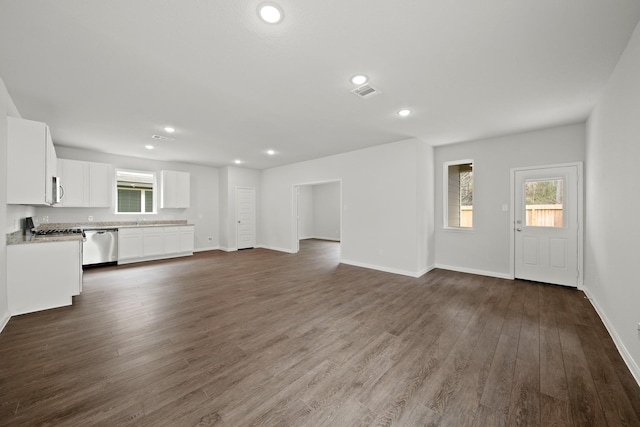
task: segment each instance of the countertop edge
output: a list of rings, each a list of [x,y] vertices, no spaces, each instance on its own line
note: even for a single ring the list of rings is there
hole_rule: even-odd
[[[59,242],[68,241],[83,241],[83,235],[78,233],[72,234],[62,234],[58,235],[54,234],[44,235],[25,235],[23,230],[19,230],[6,235],[6,246],[25,244]],[[87,225],[75,223],[70,223],[74,225],[66,224],[59,228],[80,228],[87,231],[96,230],[117,230],[123,228],[145,228],[168,227],[194,226],[194,224],[184,223],[172,223],[133,224],[113,225]],[[43,229],[52,228],[49,226],[41,228]]]
[[[16,231],[16,232],[7,234],[7,246],[26,244],[49,243],[75,241],[82,242],[83,238],[81,234],[46,235],[42,236],[36,235],[26,236],[23,231]]]

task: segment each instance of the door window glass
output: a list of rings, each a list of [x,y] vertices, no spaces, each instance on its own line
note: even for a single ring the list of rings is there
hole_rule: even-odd
[[[563,205],[564,193],[564,179],[547,179],[545,180],[527,180],[525,183],[525,194],[526,226],[533,227],[563,227],[564,211]]]

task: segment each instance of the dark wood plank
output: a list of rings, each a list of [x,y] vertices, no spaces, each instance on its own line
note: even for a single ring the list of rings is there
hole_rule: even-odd
[[[231,253],[212,251],[185,258],[86,270],[83,294],[74,298],[74,306],[14,317],[0,336],[0,425],[126,425],[145,426],[168,425],[230,426],[245,425],[390,425],[474,426],[527,425],[635,425],[640,415],[640,392],[598,317],[582,293],[572,289],[437,270],[417,279],[339,264],[339,246],[332,242],[302,241],[300,254],[287,254],[261,249]]]
[[[540,394],[541,413],[540,417],[542,426],[565,427],[569,427],[574,425],[572,419],[572,417],[568,401],[560,400],[545,394]]]
[[[509,412],[509,425],[517,425],[536,426],[540,425],[540,361],[539,357],[540,347],[539,306],[539,299],[538,295],[543,285],[531,283],[524,289],[525,295],[522,320],[517,352]]]
[[[490,369],[488,373],[481,399],[481,404],[502,414],[508,414],[510,404],[512,387],[515,370],[517,353],[525,294],[522,283],[516,281],[505,317]]]
[[[601,340],[592,328],[579,328],[577,331],[595,387],[606,418],[609,425],[622,425],[627,426],[636,425],[640,426],[640,419],[636,414],[632,405],[626,393],[621,392],[623,388],[612,365],[610,360],[602,350]]]
[[[579,338],[571,307],[581,295],[563,293],[560,297],[560,305],[558,313],[558,328],[567,380],[571,412],[574,425],[579,426],[607,425],[603,410],[591,374],[586,357]]]
[[[582,310],[589,316],[590,320],[589,326],[594,330],[594,335],[598,337],[599,349],[601,353],[600,357],[606,357],[617,378],[625,393],[624,393],[634,410],[636,416],[640,418],[640,386],[633,377],[629,375],[629,370],[613,341],[601,319],[595,310],[590,300],[585,295],[577,301],[582,303],[582,306],[576,307],[576,310]]]
[[[552,287],[546,287],[550,289],[541,289],[540,296],[540,392],[559,400],[568,401],[569,397],[567,386],[567,381],[559,335],[556,314],[558,311],[556,294],[559,289]]]

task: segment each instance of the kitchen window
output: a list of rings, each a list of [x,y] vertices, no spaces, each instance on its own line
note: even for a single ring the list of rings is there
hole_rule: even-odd
[[[116,207],[116,213],[155,213],[156,186],[156,175],[152,172],[147,172],[120,170],[116,170],[116,194],[117,200]]]
[[[456,229],[471,229],[473,226],[473,160],[461,160],[463,161],[445,162],[443,167],[444,177],[444,227]]]

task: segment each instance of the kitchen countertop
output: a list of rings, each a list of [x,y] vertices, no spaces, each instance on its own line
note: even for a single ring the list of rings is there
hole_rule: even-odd
[[[185,224],[177,224],[173,223],[165,224],[161,223],[155,224],[142,223],[138,225],[134,224],[135,225],[112,225],[100,226],[96,225],[86,226],[88,225],[75,226],[72,228],[80,228],[84,230],[102,230],[117,229],[128,228],[151,227],[163,227],[186,226],[193,226],[193,224],[183,223]]]
[[[155,227],[178,226],[189,226],[194,225],[187,223],[187,220],[143,220],[139,222],[135,221],[118,221],[88,222],[53,223],[40,223],[38,229],[44,230],[51,229],[80,228],[84,230],[101,229],[113,229],[139,227]]]
[[[16,231],[18,232],[11,233],[7,235],[7,245],[27,244],[38,243],[58,242],[65,241],[82,241],[83,237],[80,233],[59,234],[53,235],[24,235],[23,231]]]
[[[185,220],[169,220],[167,221],[142,221],[138,223],[134,221],[93,222],[71,223],[46,223],[42,224],[37,228],[42,230],[53,229],[76,229],[80,228],[84,230],[97,230],[144,227],[161,227],[184,226],[194,226]],[[23,230],[12,233],[7,234],[7,245],[69,241],[82,241],[83,237],[80,233],[36,235],[25,236]]]

